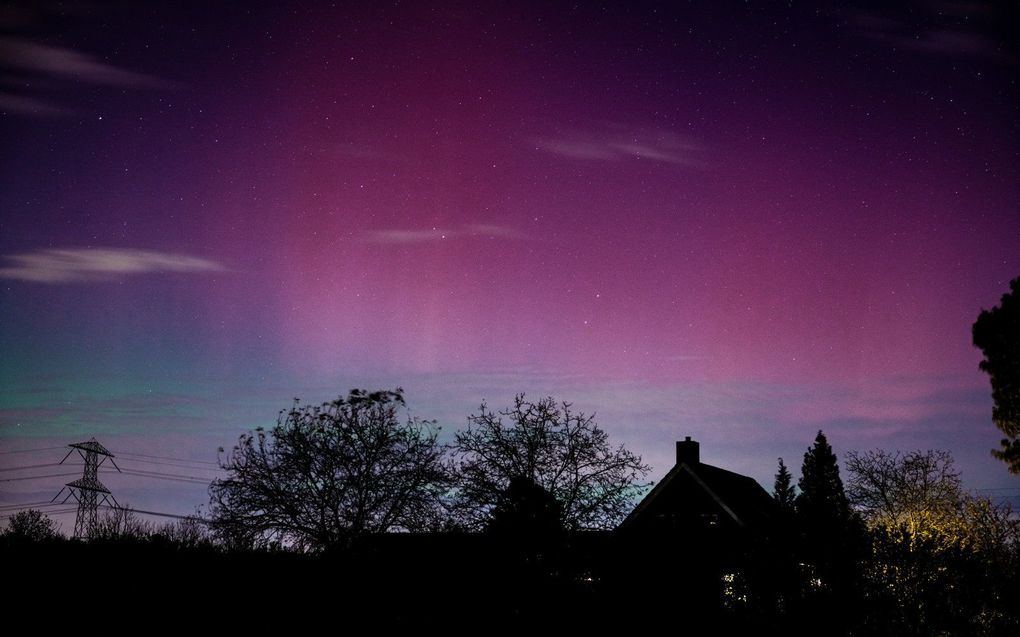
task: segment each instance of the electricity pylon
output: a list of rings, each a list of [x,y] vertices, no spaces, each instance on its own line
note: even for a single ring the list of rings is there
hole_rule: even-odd
[[[119,504],[108,489],[97,478],[99,468],[108,458],[119,473],[119,468],[113,460],[114,456],[93,437],[89,441],[67,445],[72,448],[61,462],[61,465],[76,449],[85,462],[82,478],[68,483],[56,495],[51,502],[55,501],[66,488],[69,492],[62,503],[73,497],[78,503],[78,508],[73,538],[78,539],[93,538],[96,532],[99,504],[108,504],[111,500],[114,506],[119,508]]]

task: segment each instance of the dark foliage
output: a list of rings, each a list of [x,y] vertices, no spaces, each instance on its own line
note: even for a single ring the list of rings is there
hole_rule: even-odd
[[[21,510],[12,515],[3,534],[8,540],[37,542],[50,540],[56,537],[56,529],[53,521],[41,511],[34,509]]]
[[[840,475],[836,457],[823,432],[819,430],[813,444],[804,455],[796,502],[797,522],[800,534],[799,561],[805,588],[799,613],[816,621],[826,618],[842,628],[832,634],[851,634],[857,618],[854,609],[860,607],[862,591],[862,565],[867,549],[866,531],[860,518],[850,507]]]
[[[501,500],[494,509],[485,531],[501,548],[506,571],[531,570],[548,573],[558,570],[558,561],[563,547],[564,531],[561,519],[561,505],[548,491],[527,478],[515,477],[511,481]]]
[[[778,470],[775,476],[773,496],[776,501],[784,511],[792,511],[795,505],[796,495],[792,482],[792,477],[782,458],[778,458]]]
[[[552,494],[528,478],[514,477],[494,510],[486,528],[486,532],[511,537],[555,537],[561,534],[563,529],[561,521],[561,505]]]
[[[305,632],[341,617],[354,624],[397,630],[467,632],[497,622],[501,630],[548,630],[574,633],[632,631],[636,625],[666,626],[693,633],[706,626],[712,634],[1008,636],[1020,631],[1020,613],[1013,602],[1020,594],[1020,561],[1017,523],[1005,510],[965,495],[956,524],[871,526],[871,552],[855,556],[864,575],[855,580],[839,580],[805,547],[813,540],[806,519],[789,514],[776,526],[758,530],[706,527],[692,533],[678,528],[672,539],[622,536],[604,532],[572,532],[559,529],[558,502],[542,487],[519,478],[505,491],[486,533],[364,533],[316,553],[277,549],[241,550],[209,541],[196,517],[158,528],[141,522],[129,511],[103,520],[106,531],[88,542],[66,540],[59,536],[0,534],[0,558],[7,580],[18,584],[5,593],[5,604],[21,613],[39,613],[50,606],[53,574],[88,572],[87,586],[68,585],[78,604],[109,609],[119,621],[146,622],[187,629],[184,610],[207,609],[235,630]],[[878,459],[877,466],[888,468],[888,459],[911,455],[871,453],[852,457]],[[851,459],[848,484],[856,490],[858,463]],[[942,472],[906,472],[909,481]],[[930,494],[953,492],[950,488],[921,490]],[[954,474],[949,463],[945,475],[951,487]],[[821,459],[834,462],[815,441]],[[872,507],[869,522],[882,510]]]
[[[799,513],[814,524],[830,526],[842,523],[851,517],[849,505],[840,475],[836,457],[823,432],[819,430],[814,443],[804,455],[800,479],[798,485],[800,492],[796,499],[796,506]]]
[[[1010,282],[1010,291],[1002,296],[1000,305],[981,312],[972,328],[973,344],[982,350],[985,358],[980,364],[980,369],[989,375],[994,403],[992,417],[995,425],[1007,436],[1000,441],[1000,449],[992,450],[993,456],[1006,463],[1011,473],[1020,474],[1020,276]]]

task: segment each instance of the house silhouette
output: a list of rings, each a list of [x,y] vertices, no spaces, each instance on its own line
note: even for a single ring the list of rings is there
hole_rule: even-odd
[[[755,577],[763,555],[769,552],[770,540],[781,516],[774,499],[752,478],[701,462],[699,442],[688,437],[676,443],[676,464],[642,500],[615,530],[607,555],[607,577],[613,583],[612,594],[624,604],[647,609],[645,616],[665,621],[672,615],[685,617],[692,621],[716,617],[726,607],[737,610],[753,603],[748,594],[748,582]]]
[[[676,464],[630,513],[617,529],[618,533],[628,535],[666,535],[725,536],[734,534],[767,532],[769,526],[776,516],[776,502],[753,478],[700,462],[700,444],[689,436],[676,443]]]

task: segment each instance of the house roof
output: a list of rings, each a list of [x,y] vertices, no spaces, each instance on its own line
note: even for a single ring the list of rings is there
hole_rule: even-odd
[[[753,478],[699,462],[684,462],[677,463],[632,511],[618,528],[622,530],[644,515],[648,510],[653,508],[656,501],[687,478],[700,489],[739,527],[755,526],[771,518],[775,507],[774,499]]]

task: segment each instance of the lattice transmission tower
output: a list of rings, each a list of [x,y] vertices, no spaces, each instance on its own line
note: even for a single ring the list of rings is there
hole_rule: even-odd
[[[60,463],[61,464],[77,450],[84,461],[83,474],[82,478],[68,483],[53,497],[52,503],[67,489],[68,494],[61,503],[73,498],[78,502],[78,508],[73,538],[78,539],[93,538],[96,532],[98,516],[98,507],[102,504],[108,505],[112,501],[113,505],[119,508],[119,504],[108,489],[98,480],[98,469],[108,458],[119,473],[119,468],[113,460],[114,456],[93,437],[89,441],[67,445],[72,448]]]

